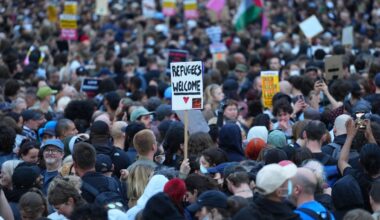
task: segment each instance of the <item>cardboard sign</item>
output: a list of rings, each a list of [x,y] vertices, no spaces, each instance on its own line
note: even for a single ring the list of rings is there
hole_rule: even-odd
[[[96,0],[96,5],[95,14],[102,16],[108,15],[109,14],[108,1],[109,0]]]
[[[347,26],[349,27],[345,27],[342,31],[342,45],[354,45],[354,37],[353,26]]]
[[[203,109],[203,66],[201,61],[196,61],[192,62],[179,62],[170,64],[171,83],[172,91],[172,110],[184,110],[199,109]]]
[[[279,75],[278,71],[263,71],[262,73],[261,71],[262,91],[262,100],[265,108],[271,108],[272,106],[272,99],[274,95],[280,91],[279,82]]]
[[[333,56],[330,56],[325,58],[325,78],[328,80],[338,79],[338,78],[342,79],[344,74],[343,71],[343,59],[341,55],[337,55]]]
[[[77,22],[78,18],[77,15],[78,3],[74,1],[65,1],[63,14],[60,15],[60,22],[61,34],[60,36],[62,40],[77,40],[78,36],[77,31],[78,25],[77,27]]]
[[[226,61],[227,54],[225,53],[227,52],[222,52],[218,53],[213,53],[212,55],[213,63],[213,67],[216,67],[216,63],[219,61]]]
[[[208,133],[210,129],[201,111],[199,110],[189,110],[188,113],[188,117],[192,120],[189,120],[188,131],[189,131],[190,135],[197,132],[203,132]],[[184,117],[184,111],[175,111],[180,120],[183,122],[185,121]]]
[[[188,55],[188,51],[184,50],[175,50],[170,49],[167,53],[167,73],[170,73],[170,65],[171,63],[180,62],[186,62],[187,60]]]
[[[322,32],[323,32],[324,28],[323,27],[316,16],[314,15],[311,16],[299,24],[300,28],[303,32],[306,37],[310,39]]]

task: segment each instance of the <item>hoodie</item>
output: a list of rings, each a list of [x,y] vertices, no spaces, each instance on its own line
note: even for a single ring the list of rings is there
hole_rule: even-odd
[[[135,206],[127,211],[126,215],[128,220],[135,220],[136,215],[142,210],[144,209],[149,199],[159,192],[163,192],[164,186],[168,181],[168,180],[165,176],[161,175],[154,175],[150,180],[147,185],[142,195],[141,196],[138,200],[136,206]]]
[[[221,129],[219,133],[219,147],[226,152],[229,162],[239,162],[245,159],[244,152],[242,148],[242,138],[241,131],[238,125],[237,125],[233,123],[229,123],[224,125]]]
[[[246,220],[244,219],[259,220],[299,220],[300,218],[298,214],[294,213],[292,209],[285,203],[275,202],[264,197],[260,195],[256,196],[258,197],[254,197],[254,202],[239,211],[233,218],[233,220]]]
[[[255,138],[259,138],[263,140],[264,140],[265,143],[267,143],[268,135],[268,131],[266,127],[264,126],[253,126],[249,131],[247,137],[247,139],[248,143],[251,139]]]

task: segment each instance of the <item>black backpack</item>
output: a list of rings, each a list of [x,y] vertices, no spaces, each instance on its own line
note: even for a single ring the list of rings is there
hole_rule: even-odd
[[[88,192],[95,197],[94,203],[103,207],[105,207],[109,205],[110,204],[117,204],[117,206],[122,206],[122,208],[125,208],[125,202],[122,197],[120,193],[118,193],[118,189],[116,188],[114,183],[111,181],[111,177],[107,177],[107,185],[108,183],[107,189],[109,190],[101,192],[97,189],[91,185],[85,182],[82,182],[82,189]]]

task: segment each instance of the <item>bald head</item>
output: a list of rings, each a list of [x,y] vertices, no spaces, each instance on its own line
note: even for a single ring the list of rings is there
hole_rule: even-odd
[[[111,136],[115,139],[117,139],[123,137],[125,134],[123,130],[126,126],[127,128],[127,123],[123,121],[117,121],[113,123],[111,129]]]
[[[346,114],[343,114],[339,116],[335,119],[334,126],[334,132],[335,136],[336,136],[348,133],[347,132],[346,127],[346,122],[351,118],[350,116]]]
[[[296,184],[301,186],[303,190],[302,191],[303,194],[314,195],[314,194],[316,190],[317,183],[317,179],[315,175],[310,169],[301,167],[303,168],[298,168],[297,171],[296,175],[294,178],[295,184]]]

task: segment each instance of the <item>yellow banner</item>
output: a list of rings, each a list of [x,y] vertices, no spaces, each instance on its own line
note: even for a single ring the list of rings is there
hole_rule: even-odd
[[[170,2],[164,1],[163,3],[163,7],[166,8],[174,8],[175,6],[175,2],[173,1],[174,2]]]
[[[47,8],[47,16],[49,21],[55,23],[53,22],[57,22],[58,15],[57,10],[57,8],[53,5],[49,5]]]
[[[263,71],[262,73],[261,71],[262,91],[262,98],[263,104],[265,108],[271,108],[272,106],[272,97],[277,93],[280,91],[279,82],[279,75],[278,71]]]

